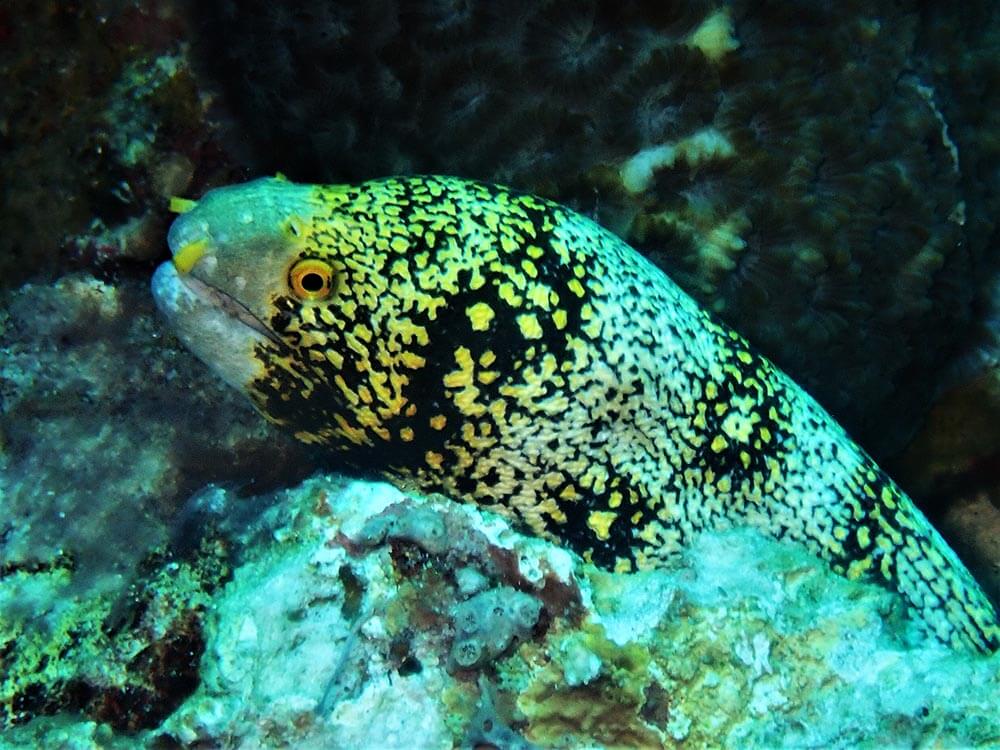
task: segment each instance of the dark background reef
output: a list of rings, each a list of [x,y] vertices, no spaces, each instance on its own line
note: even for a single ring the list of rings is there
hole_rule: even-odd
[[[820,400],[878,459],[890,459],[914,432],[954,358],[976,343],[986,284],[997,270],[985,250],[996,245],[1000,187],[1000,10],[986,1],[955,8],[921,2],[681,2],[474,0],[295,2],[210,0],[178,4],[107,0],[80,5],[16,0],[0,11],[0,69],[11,84],[0,121],[3,233],[0,237],[0,285],[59,275],[69,267],[142,277],[163,254],[167,197],[277,170],[296,180],[343,181],[401,172],[443,172],[509,183],[569,203],[623,235],[709,308],[733,325]],[[637,187],[624,184],[620,168],[636,153],[706,133],[729,145],[725,154],[681,156]],[[715,53],[692,36],[716,20]]]
[[[295,180],[354,181],[388,173],[441,172],[497,180],[569,203],[625,236],[697,298],[746,335],[834,413],[871,450],[884,458],[897,450],[919,422],[943,370],[974,326],[978,285],[995,270],[985,251],[996,242],[999,64],[989,45],[996,40],[996,11],[987,3],[954,11],[915,2],[604,2],[356,2],[283,4],[218,0],[193,5],[199,27],[193,38],[204,78],[223,93],[234,143],[256,172],[283,171]],[[710,127],[734,147],[730,157],[690,161],[657,172],[644,190],[627,191],[618,168],[639,150],[678,141]],[[738,47],[713,59],[691,42],[691,35],[721,8],[727,10]]]
[[[954,364],[979,351],[998,269],[987,250],[999,241],[1000,183],[1000,8],[988,1],[952,7],[920,2],[845,3],[570,2],[258,2],[151,3],[146,0],[97,0],[84,4],[14,0],[0,8],[0,71],[9,83],[0,110],[0,289],[84,269],[107,281],[131,277],[141,284],[164,256],[168,198],[278,170],[298,180],[358,180],[393,172],[447,172],[506,182],[570,203],[623,235],[778,363],[826,406],[858,440],[926,501],[932,480],[897,454],[925,417],[932,395],[972,378]],[[622,168],[637,154],[707,134],[729,150],[681,155],[637,186],[622,179]],[[980,466],[998,451],[992,439],[972,452]],[[694,42],[714,18],[716,34]]]

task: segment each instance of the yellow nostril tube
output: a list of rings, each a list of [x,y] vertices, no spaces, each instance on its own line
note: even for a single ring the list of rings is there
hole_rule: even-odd
[[[175,267],[180,274],[188,274],[194,266],[204,254],[207,248],[209,243],[207,239],[201,239],[183,245],[174,255],[172,260]]]
[[[170,198],[168,208],[170,212],[178,214],[187,213],[196,207],[197,201],[174,196]]]

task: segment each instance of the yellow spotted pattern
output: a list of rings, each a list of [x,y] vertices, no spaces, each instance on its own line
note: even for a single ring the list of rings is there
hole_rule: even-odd
[[[296,220],[283,242],[289,266],[300,258],[323,258],[334,270],[333,294],[321,301],[300,300],[289,294],[282,277],[262,281],[273,286],[267,323],[283,343],[262,343],[255,351],[265,373],[247,386],[261,412],[305,440],[326,444],[360,469],[378,471],[399,484],[471,501],[520,521],[540,536],[564,541],[596,564],[622,572],[667,563],[698,531],[737,521],[806,545],[848,578],[873,578],[898,591],[928,630],[945,643],[990,651],[1000,638],[995,610],[972,577],[916,507],[813,400],[625,243],[581,215],[544,200],[487,184],[442,177],[387,178],[358,185],[309,187],[289,212]],[[285,183],[253,182],[258,195]],[[210,211],[198,205],[178,221]],[[252,277],[254,268],[239,267],[232,274]],[[220,265],[226,262],[224,249],[214,248]]]

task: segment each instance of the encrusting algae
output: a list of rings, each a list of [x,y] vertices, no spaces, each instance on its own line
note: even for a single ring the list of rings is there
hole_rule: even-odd
[[[168,237],[175,260],[160,267],[152,284],[157,303],[183,341],[227,382],[247,394],[263,415],[307,442],[326,444],[355,470],[380,473],[401,487],[462,498],[514,518],[542,537],[564,541],[596,565],[623,572],[649,568],[671,559],[699,530],[744,523],[804,544],[848,578],[873,577],[901,593],[926,629],[944,644],[990,652],[1000,646],[1000,629],[993,606],[958,559],[911,501],[811,398],[625,243],[588,219],[552,202],[492,185],[446,177],[396,177],[356,185],[322,186],[267,179],[211,191],[175,221]]]

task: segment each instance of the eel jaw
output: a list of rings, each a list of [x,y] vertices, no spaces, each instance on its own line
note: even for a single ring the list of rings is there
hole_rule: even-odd
[[[178,277],[181,283],[188,287],[195,295],[208,305],[217,307],[221,311],[269,339],[278,346],[282,345],[281,339],[245,306],[233,297],[187,273],[179,272]]]
[[[244,306],[232,297],[188,274],[181,274],[172,262],[168,261],[160,265],[154,274],[151,286],[154,299],[158,308],[180,340],[221,378],[231,386],[246,393],[250,385],[262,372],[263,366],[256,354],[258,346],[282,346],[281,340]]]

